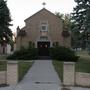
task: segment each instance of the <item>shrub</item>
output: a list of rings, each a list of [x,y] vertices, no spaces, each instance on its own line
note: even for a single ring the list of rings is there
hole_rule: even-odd
[[[87,49],[89,56],[90,54],[90,46],[89,45]]]
[[[25,48],[21,48],[19,51],[15,51],[13,54],[8,56],[7,59],[11,59],[10,60],[12,59],[17,60],[32,60],[37,59],[38,55],[38,53],[37,48],[30,48],[30,47],[26,49]]]
[[[74,51],[69,48],[67,48],[62,46],[58,46],[60,47],[56,47],[50,48],[50,56],[54,59],[64,61],[72,61],[76,62],[77,61],[79,57],[77,56],[76,55]]]

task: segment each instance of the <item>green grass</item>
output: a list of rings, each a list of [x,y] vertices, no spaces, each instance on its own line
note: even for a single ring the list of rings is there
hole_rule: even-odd
[[[0,60],[6,60],[7,56],[8,55],[0,55]]]
[[[5,71],[7,67],[6,62],[7,61],[0,61],[0,71]]]
[[[0,71],[5,71],[7,67],[6,63],[6,59],[7,55],[0,55]]]
[[[80,58],[79,60],[75,65],[75,71],[77,72],[81,72],[90,73],[90,59],[89,61],[86,57],[86,59]]]
[[[76,52],[78,56],[80,56],[81,61],[82,59],[85,60],[89,60],[90,62],[90,56],[87,51],[78,51]]]
[[[76,61],[75,68],[76,73],[77,72],[81,72],[90,73],[90,55],[89,55],[85,52],[78,52],[77,55],[81,57],[79,59],[77,63]],[[55,68],[55,69],[59,76],[62,82],[63,80],[63,62],[55,60],[53,60],[53,64]]]
[[[58,60],[53,60],[53,64],[55,69],[58,74],[59,77],[62,82],[63,80],[63,62],[57,61]]]
[[[75,68],[76,72],[83,72],[90,73],[90,54],[89,56],[87,51],[79,51],[77,52],[76,52],[79,57],[80,55],[79,61],[75,64]]]
[[[29,62],[21,61],[18,63],[18,74],[19,76],[18,77],[19,81],[22,80],[22,79],[27,72],[30,67],[32,66],[33,62]],[[7,61],[0,61],[0,71],[6,71],[7,67]]]
[[[34,63],[32,62],[19,62],[18,67],[19,78],[18,76],[19,80],[20,82],[22,80],[24,76],[32,65]]]

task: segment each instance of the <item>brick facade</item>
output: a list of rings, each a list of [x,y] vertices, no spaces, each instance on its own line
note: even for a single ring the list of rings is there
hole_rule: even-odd
[[[62,20],[49,11],[44,8],[43,9],[33,15],[25,20],[25,27],[21,28],[23,29],[17,28],[17,38],[16,40],[17,50],[20,49],[21,45],[25,47],[27,47],[29,44],[29,42],[33,42],[35,45],[36,48],[37,46],[37,42],[39,41],[44,42],[48,42],[46,41],[50,42],[50,47],[52,47],[55,42],[56,44],[56,41],[59,45],[64,46],[64,45],[68,47],[70,47],[70,37],[65,39],[66,38],[63,38],[61,34],[63,30],[63,27]],[[41,31],[41,25],[43,22],[47,23],[47,31]],[[26,34],[24,37],[22,37],[18,36],[18,32],[21,30],[25,30]],[[45,39],[41,39],[41,37],[47,37],[47,39],[43,40]]]

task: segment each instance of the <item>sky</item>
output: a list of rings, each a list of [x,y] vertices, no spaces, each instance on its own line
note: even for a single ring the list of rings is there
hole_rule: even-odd
[[[11,18],[12,18],[12,22],[11,22],[13,25],[14,26],[10,27],[13,32],[16,32],[16,29],[18,25],[20,28],[24,27],[25,24],[24,21],[26,19],[37,12],[43,8],[43,7],[42,3],[45,2],[46,3],[45,8],[52,12],[52,13],[59,12],[65,14],[65,13],[69,13],[73,12],[73,6],[74,8],[76,4],[75,4],[74,0],[7,0],[7,5],[10,10]]]

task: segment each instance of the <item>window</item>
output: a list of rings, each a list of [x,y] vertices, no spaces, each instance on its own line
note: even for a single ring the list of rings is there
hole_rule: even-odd
[[[40,40],[48,40],[48,37],[46,36],[42,36],[41,35]]]
[[[54,41],[53,46],[59,46],[59,42],[55,42]]]
[[[42,25],[42,31],[46,31],[46,29],[47,29],[45,25]]]
[[[41,25],[41,31],[47,31],[47,23],[46,22],[42,22]]]

